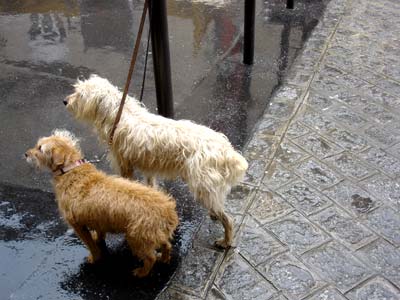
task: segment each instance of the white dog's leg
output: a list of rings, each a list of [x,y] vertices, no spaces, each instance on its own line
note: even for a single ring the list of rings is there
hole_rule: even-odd
[[[146,176],[145,179],[147,185],[153,187],[153,188],[157,188],[158,187],[157,180],[155,176]]]
[[[108,158],[110,162],[113,169],[120,174],[120,176],[128,179],[132,179],[135,180],[134,172],[134,168],[130,164],[128,161],[124,161],[123,159],[119,159],[113,155],[114,154],[109,153]]]
[[[211,218],[217,220],[221,222],[224,228],[224,237],[221,239],[216,241],[215,245],[222,248],[228,248],[232,245],[233,235],[233,222],[229,216],[225,213],[223,204],[225,199],[225,193],[211,192],[205,192],[201,191],[195,194],[199,195],[199,199],[204,206],[209,210],[209,214]]]
[[[133,167],[129,166],[120,166],[120,175],[125,178],[130,179],[135,179],[134,172],[134,171]]]
[[[221,239],[216,241],[215,244],[217,246],[225,249],[230,247],[232,245],[233,235],[233,221],[223,210],[218,212],[213,212],[216,216],[217,220],[219,220],[222,224],[224,228],[224,238]]]

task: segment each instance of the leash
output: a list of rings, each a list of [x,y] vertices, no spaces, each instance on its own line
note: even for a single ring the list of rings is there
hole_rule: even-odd
[[[113,140],[114,134],[120,120],[122,113],[123,107],[125,103],[129,88],[138,53],[141,38],[145,21],[148,8],[148,0],[144,0],[144,5],[137,36],[134,48],[132,55],[131,62],[122,98],[113,126],[112,131],[111,131],[108,144],[111,146],[113,144]]]
[[[146,52],[145,57],[145,61],[143,75],[142,82],[141,91],[139,99],[140,102],[142,103],[144,91],[146,78],[147,68],[148,57],[149,51],[149,44],[151,29],[151,24],[149,21],[149,27],[147,41]]]

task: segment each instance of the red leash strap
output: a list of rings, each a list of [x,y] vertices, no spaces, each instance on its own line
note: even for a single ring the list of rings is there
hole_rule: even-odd
[[[114,134],[120,120],[125,102],[128,92],[137,57],[144,25],[148,8],[148,0],[145,0],[142,15],[138,32],[134,48],[132,55],[130,67],[128,73],[127,79],[124,90],[122,98],[111,133],[110,134],[109,140],[108,144],[111,146],[113,142],[113,140]]]

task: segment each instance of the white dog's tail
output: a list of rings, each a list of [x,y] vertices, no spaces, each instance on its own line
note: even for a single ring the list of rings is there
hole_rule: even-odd
[[[192,191],[206,190],[208,192],[215,191],[216,188],[223,189],[219,192],[225,193],[242,180],[248,167],[246,159],[232,148],[227,150],[224,152],[217,152],[217,154],[206,160],[203,152],[197,152],[185,162],[186,166],[185,169],[188,174],[183,177],[188,180],[189,186]],[[198,194],[197,197],[202,198]]]
[[[233,150],[228,153],[227,157],[226,172],[226,176],[227,182],[229,182],[231,186],[235,186],[238,182],[242,180],[248,168],[248,164],[246,160],[242,155],[237,152]]]

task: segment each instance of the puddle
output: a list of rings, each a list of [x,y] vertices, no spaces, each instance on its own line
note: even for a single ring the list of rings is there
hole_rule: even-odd
[[[87,250],[73,233],[60,218],[52,193],[15,186],[0,185],[0,258],[1,270],[8,270],[0,274],[1,281],[5,283],[4,287],[0,283],[0,294],[4,299],[13,292],[14,299],[24,298],[27,294],[33,299],[37,299],[51,295],[58,299],[71,299],[79,296],[83,299],[129,299],[154,299],[158,292],[168,283],[181,260],[191,248],[193,235],[203,216],[200,208],[188,195],[186,187],[181,184],[175,184],[168,189],[173,196],[181,200],[178,204],[178,211],[181,222],[174,239],[171,263],[165,264],[157,263],[152,271],[150,276],[144,279],[138,279],[132,276],[132,270],[141,264],[132,254],[122,235],[111,235],[107,237],[107,244],[110,255],[101,262],[94,265],[86,263]]]

